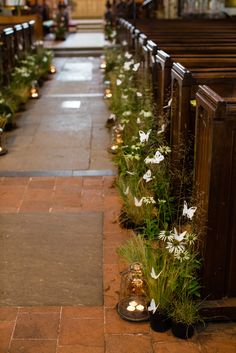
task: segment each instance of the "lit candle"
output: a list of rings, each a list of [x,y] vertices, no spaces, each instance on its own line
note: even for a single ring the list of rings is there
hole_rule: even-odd
[[[130,303],[129,301],[129,306],[132,306],[134,307],[139,304],[135,301],[131,301]]]
[[[136,306],[136,309],[140,311],[144,311],[144,306],[140,304]]]
[[[127,311],[133,312],[134,310],[135,312],[135,306],[128,305],[130,306],[127,307]]]
[[[56,69],[54,65],[51,65],[50,68],[50,73],[52,74],[56,73]]]
[[[106,69],[106,63],[107,62],[103,61],[100,66],[101,69]]]

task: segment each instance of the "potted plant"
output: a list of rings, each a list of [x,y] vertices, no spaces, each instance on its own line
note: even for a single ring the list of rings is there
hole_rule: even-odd
[[[199,302],[195,301],[190,297],[184,295],[179,298],[176,298],[172,303],[172,307],[171,311],[172,325],[171,329],[174,336],[182,339],[186,339],[191,338],[194,334],[195,326],[197,322],[202,321],[202,319],[199,313]]]

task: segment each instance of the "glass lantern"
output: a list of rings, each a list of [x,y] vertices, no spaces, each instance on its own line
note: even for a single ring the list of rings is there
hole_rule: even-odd
[[[130,265],[130,268],[122,273],[120,291],[120,299],[117,305],[117,310],[121,318],[131,321],[146,321],[149,317],[147,308],[146,295],[147,286],[143,274],[142,269],[142,265],[139,263],[134,263]]]

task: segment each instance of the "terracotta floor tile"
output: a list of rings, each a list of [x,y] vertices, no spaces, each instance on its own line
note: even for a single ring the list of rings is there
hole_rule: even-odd
[[[70,346],[61,346],[57,348],[57,353],[104,353],[104,347],[87,346],[79,345],[74,345]]]
[[[23,186],[18,187],[14,186],[9,186],[11,187],[0,185],[0,207],[11,208],[18,208],[24,195],[25,189],[25,187]]]
[[[60,212],[67,213],[78,213],[84,210],[82,208],[81,206],[77,207],[70,207],[56,206],[54,205],[50,210],[50,212],[55,213],[62,213]]]
[[[202,351],[205,353],[235,353],[236,351],[236,335],[226,335],[218,333],[214,333],[216,334],[200,336],[199,341],[202,347]]]
[[[16,316],[18,312],[18,308],[16,307],[0,307],[0,321],[14,321],[16,318]]]
[[[24,196],[24,201],[45,201],[49,202],[52,199],[53,195],[53,190],[44,189],[38,188],[33,188],[31,189],[27,189]]]
[[[117,264],[118,262],[118,255],[116,249],[117,251],[117,247],[113,246],[114,247],[108,246],[104,246],[103,251],[103,260],[104,264]]]
[[[14,334],[14,339],[56,339],[58,334],[59,320],[59,313],[20,313],[18,317]]]
[[[103,319],[66,319],[62,321],[61,326],[59,337],[59,345],[63,346],[64,345],[82,345],[89,346],[104,347],[104,336]]]
[[[162,342],[160,343],[167,342],[176,342],[176,340],[179,340],[175,337],[174,337],[171,331],[172,330],[169,330],[165,332],[156,332],[151,329],[150,332],[150,333],[152,337],[153,342]]]
[[[53,197],[53,206],[51,207],[59,207],[57,206],[64,207],[81,207],[81,192],[79,191],[73,191],[73,194],[71,191],[67,190],[58,190],[56,189],[54,194]]]
[[[59,306],[27,306],[23,307],[19,307],[19,312],[22,313],[35,313],[39,314],[52,313],[60,313],[61,311],[61,307]]]
[[[83,189],[88,190],[94,189],[95,190],[102,190],[103,188],[103,183],[104,181],[102,176],[100,177],[93,177],[87,176],[89,177],[83,177]]]
[[[44,189],[54,189],[56,178],[54,177],[31,177],[29,183],[28,188],[33,189],[31,188]]]
[[[153,352],[151,344],[151,338],[146,335],[110,335],[110,334],[105,336],[106,346],[106,353],[151,353]]]
[[[20,208],[19,212],[49,212],[50,209],[52,205],[50,201],[46,200],[43,201],[39,200],[24,200],[21,205]]]
[[[9,353],[56,353],[57,341],[55,340],[12,340],[12,342],[10,348]]]
[[[103,320],[104,314],[104,310],[102,306],[91,307],[85,306],[79,306],[75,307],[63,307],[62,310],[62,319],[64,318],[68,318],[73,319],[71,318],[92,319],[99,319]]]
[[[30,178],[28,177],[3,177],[1,183],[1,185],[5,185],[10,186],[10,185],[23,186],[27,186],[29,182]]]
[[[115,308],[109,308],[105,309],[105,333],[112,334],[135,334],[139,333],[144,334],[148,334],[150,330],[150,328],[149,323],[139,323],[129,322],[122,319],[118,314]]]
[[[103,177],[104,181],[104,188],[106,191],[106,188],[108,192],[112,189],[116,191],[117,193],[117,190],[115,186],[116,177],[112,176],[105,176]]]
[[[18,213],[20,204],[20,201],[18,204],[18,207],[5,207],[4,205],[0,205],[0,213]]]
[[[58,189],[65,190],[69,190],[73,189],[74,190],[78,190],[78,191],[82,189],[83,179],[83,177],[57,177],[56,179],[55,186],[56,190],[60,190]]]
[[[7,353],[10,342],[15,323],[12,321],[0,321],[0,352],[3,353]]]
[[[105,209],[109,210],[110,209],[118,210],[121,209],[122,206],[122,202],[121,198],[117,195],[113,195],[107,194],[109,195],[105,195],[104,205],[105,203]]]
[[[178,339],[175,343],[171,343],[167,342],[163,343],[159,343],[155,342],[153,345],[153,347],[154,353],[200,353],[202,352],[200,346],[197,344]],[[222,353],[226,353],[226,351],[222,351]]]

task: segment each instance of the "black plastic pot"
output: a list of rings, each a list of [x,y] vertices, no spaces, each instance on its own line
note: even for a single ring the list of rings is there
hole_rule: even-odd
[[[190,338],[194,335],[194,331],[195,331],[194,325],[189,325],[184,323],[178,322],[174,322],[173,320],[171,329],[174,336],[182,339],[186,339]]]
[[[149,312],[149,318],[151,329],[157,332],[165,332],[171,328],[171,320],[167,315],[165,312],[157,310],[154,314],[151,312]]]

